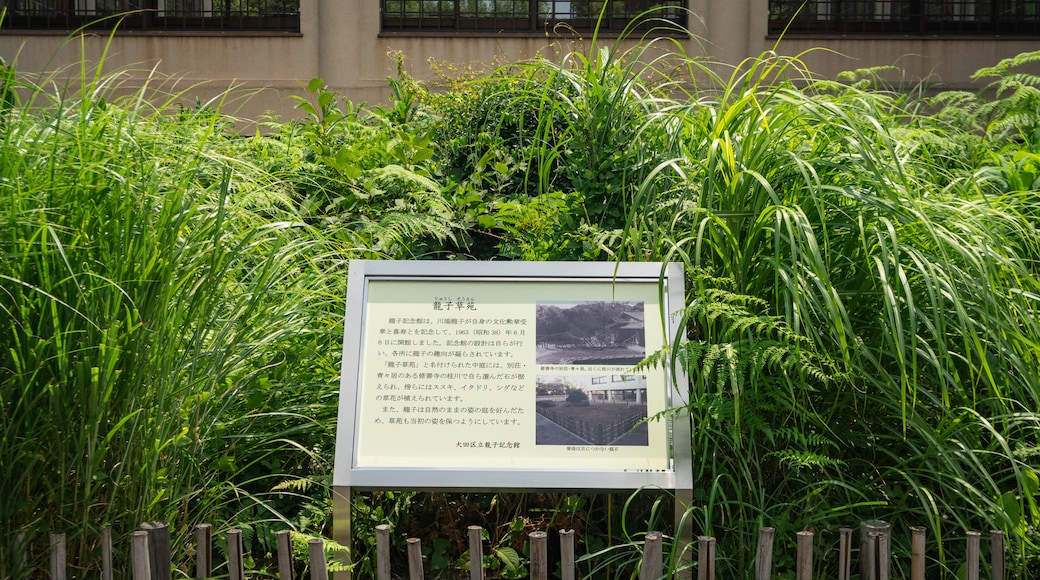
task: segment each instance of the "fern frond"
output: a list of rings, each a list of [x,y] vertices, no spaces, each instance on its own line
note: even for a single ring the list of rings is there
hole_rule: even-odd
[[[844,466],[846,462],[811,451],[778,450],[768,453],[767,456],[776,458],[780,463],[790,469],[795,470],[832,468],[836,468]]]
[[[373,224],[376,228],[372,233],[376,250],[385,250],[395,245],[401,245],[423,236],[431,235],[439,239],[444,239],[450,236],[452,232],[452,224],[434,215],[396,211],[385,214],[377,224]]]
[[[993,121],[989,127],[987,132],[993,134],[1017,133],[1019,131],[1026,129],[1035,125],[1037,121],[1036,113],[1023,112],[1015,112],[1005,117]]]
[[[1026,52],[1007,58],[1003,59],[995,65],[978,69],[971,77],[972,80],[977,80],[994,77],[999,78],[1006,77],[1010,70],[1023,66],[1035,63],[1040,61],[1040,50],[1036,51]]]
[[[310,490],[315,486],[320,484],[314,480],[304,477],[299,478],[289,479],[279,483],[272,487],[272,491],[287,491],[306,492]]]
[[[292,544],[294,553],[306,559],[309,554],[309,542],[316,537],[294,531],[290,531],[290,540]],[[328,538],[320,537],[324,552],[328,555],[338,553],[350,554],[350,548]],[[353,566],[346,566],[337,558],[332,558],[328,563],[328,571],[333,572],[340,572],[352,570]]]

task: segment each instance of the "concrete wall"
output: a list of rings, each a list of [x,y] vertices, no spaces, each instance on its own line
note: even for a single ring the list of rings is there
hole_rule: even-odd
[[[225,110],[253,118],[268,109],[291,115],[292,103],[286,96],[302,93],[301,85],[319,74],[319,0],[301,0],[301,34],[274,33],[169,32],[155,33],[124,32],[111,36],[102,31],[71,38],[66,35],[47,32],[3,31],[0,35],[0,57],[20,73],[32,78],[43,78],[47,84],[75,84],[80,75],[81,61],[94,66],[103,61],[105,73],[123,72],[125,77],[121,84],[130,90],[145,83],[167,92],[182,94],[182,101],[190,105],[198,98],[204,101],[224,95],[229,87],[240,89],[231,92]]]
[[[780,44],[780,51],[785,54],[798,54],[808,51],[803,58],[810,70],[824,77],[832,78],[839,72],[874,66],[895,65],[903,70],[887,72],[885,76],[888,81],[910,88],[922,82],[930,89],[953,90],[971,90],[981,88],[980,84],[970,80],[971,75],[981,68],[994,65],[1001,60],[1021,53],[1040,49],[1040,44],[1036,40],[990,39],[907,39],[882,43],[872,39],[838,38],[827,39],[826,46],[832,53],[814,49],[821,44],[817,39],[784,39]],[[1033,66],[1026,69],[1038,74],[1038,67]]]
[[[133,84],[142,82],[154,68],[167,85],[183,91],[189,105],[198,97],[205,101],[233,86],[243,89],[225,109],[253,119],[265,110],[275,110],[284,117],[294,115],[289,94],[302,94],[301,85],[318,76],[356,102],[383,102],[388,94],[386,78],[395,74],[395,60],[388,54],[399,50],[411,75],[427,80],[437,78],[427,61],[433,60],[479,71],[500,62],[581,49],[581,41],[535,35],[521,37],[500,35],[460,36],[379,35],[378,0],[301,0],[301,34],[261,33],[121,33],[110,40],[104,35],[90,35],[77,40],[54,34],[7,31],[0,33],[0,57],[23,73],[49,72],[55,80],[76,78],[81,57],[96,63],[107,44],[106,70],[132,69]],[[893,64],[903,68],[892,80],[912,84],[924,79],[941,88],[971,88],[970,74],[1003,58],[1038,48],[1036,40],[903,38],[806,37],[778,40],[767,34],[767,0],[690,0],[692,37],[682,41],[689,56],[707,56],[730,66],[778,46],[780,54],[799,55],[813,73],[829,78],[844,70]],[[814,50],[822,45],[834,52]]]

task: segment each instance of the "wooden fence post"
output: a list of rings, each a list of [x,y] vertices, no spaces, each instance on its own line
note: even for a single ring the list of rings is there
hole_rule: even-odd
[[[390,525],[386,524],[381,524],[376,526],[376,569],[377,580],[390,580]]]
[[[468,527],[468,536],[470,560],[470,580],[483,580],[483,557],[481,531],[481,526],[472,525]]]
[[[888,560],[889,554],[888,550],[879,555],[878,546],[881,542],[871,538],[872,534],[880,534],[889,537],[891,528],[890,524],[881,520],[867,520],[860,523],[860,548],[861,580],[876,580],[879,576],[879,560]],[[885,547],[890,544],[886,540]]]
[[[228,557],[229,580],[244,580],[243,545],[241,531],[236,529],[227,531]]]
[[[574,537],[574,530],[560,530],[561,560],[561,568],[562,580],[575,580],[575,574]]]
[[[698,580],[715,580],[715,572],[716,539],[710,536],[698,536],[698,560]]]
[[[1005,550],[1004,533],[999,530],[991,530],[991,580],[1005,580]]]
[[[966,533],[966,569],[965,580],[979,580],[980,566],[980,550],[981,536],[980,532],[970,531]]]
[[[112,530],[111,526],[104,526],[101,528],[102,536],[102,580],[113,580],[113,571]]]
[[[869,542],[873,550],[874,574],[873,578],[877,580],[890,580],[890,536],[881,532],[871,532]]]
[[[328,580],[328,569],[323,539],[319,538],[310,538],[308,541],[308,548],[310,572],[310,580]]]
[[[139,525],[138,529],[147,533],[148,537],[152,575],[152,580],[172,580],[172,563],[170,530],[168,522],[154,521],[148,521]]]
[[[13,576],[13,580],[21,580],[24,578],[29,578],[30,574],[28,568],[28,555],[26,547],[26,532],[23,528],[15,534],[14,541],[12,548]]]
[[[911,527],[912,538],[911,543],[911,580],[925,580],[926,562],[926,528],[919,526]]]
[[[151,566],[149,552],[149,542],[148,533],[144,531],[138,530],[131,533],[131,552],[132,580],[150,580],[151,572]]]
[[[50,535],[50,568],[51,580],[66,580],[67,569],[66,564],[67,557],[66,550],[66,534],[53,531]]]
[[[409,572],[409,580],[424,580],[424,569],[421,550],[421,540],[418,538],[409,538],[406,540],[407,548],[407,553]]]
[[[799,531],[797,534],[797,549],[796,576],[797,580],[811,580],[812,576],[813,556],[813,540],[814,536],[813,532],[807,531]]]
[[[291,541],[291,532],[288,530],[279,530],[276,534],[278,560],[279,580],[293,580],[294,571]]]
[[[163,580],[163,576],[173,576],[169,546],[169,524],[165,522],[146,522],[131,534],[131,576],[133,580]],[[861,580],[889,580],[891,572],[891,525],[879,520],[861,522]],[[644,551],[640,566],[640,580],[657,579],[663,574],[662,533],[648,530],[645,537]],[[547,580],[549,570],[546,531],[536,531],[529,534],[531,580]],[[211,576],[212,559],[211,527],[208,523],[195,526],[196,544],[196,579]],[[755,580],[770,579],[775,528],[760,528],[755,565]],[[926,571],[926,527],[913,526],[911,543],[910,580],[924,580]],[[812,580],[814,533],[807,531],[797,533],[796,580]],[[65,580],[67,576],[67,547],[64,533],[52,532],[50,536],[50,580]],[[245,580],[241,530],[228,530],[229,580]],[[980,532],[968,531],[966,535],[965,580],[980,580],[981,536]],[[698,580],[715,580],[715,537],[699,536]],[[482,527],[469,525],[470,580],[483,580]],[[575,580],[574,530],[560,530],[561,580]],[[1005,539],[1003,531],[991,529],[991,580],[1005,580]],[[390,580],[389,525],[377,525],[377,580]],[[319,537],[308,540],[312,580],[327,580],[328,574],[323,542]],[[838,580],[850,579],[852,529],[842,527],[839,531]],[[293,570],[289,530],[277,532],[278,544],[279,576],[280,580],[292,580]],[[101,580],[112,580],[112,526],[101,526]],[[408,538],[407,543],[410,580],[422,580],[424,576],[420,539]],[[11,549],[14,577],[18,579],[24,559],[25,530],[15,534]]]
[[[775,528],[768,527],[759,529],[755,566],[755,580],[770,580],[771,576],[771,568]]]
[[[647,531],[644,540],[644,550],[641,562],[639,576],[640,580],[657,580],[662,574],[662,533],[655,531]]]
[[[212,526],[209,524],[199,524],[195,526],[196,558],[196,570],[195,579],[201,579],[210,578],[212,575],[212,567],[213,563],[212,552]]]
[[[534,531],[529,534],[530,550],[530,576],[531,580],[548,580],[548,574],[547,533],[544,531]]]
[[[851,576],[852,528],[839,528],[839,551],[838,574],[838,580],[850,580]]]

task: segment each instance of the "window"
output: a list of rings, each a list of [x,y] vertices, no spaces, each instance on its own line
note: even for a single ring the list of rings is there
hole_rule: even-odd
[[[33,29],[74,30],[80,27],[110,29],[117,26],[121,30],[173,30],[270,31],[299,32],[299,0],[0,0],[0,8],[6,8],[7,14],[2,23],[4,29]]]
[[[930,35],[1040,35],[1040,0],[769,0],[770,14],[769,28],[771,33],[812,33]]]
[[[637,24],[636,29],[644,31],[686,25],[685,0],[380,0],[383,32],[447,32],[542,33],[560,29],[587,32],[598,28],[602,31],[621,31],[633,23]]]

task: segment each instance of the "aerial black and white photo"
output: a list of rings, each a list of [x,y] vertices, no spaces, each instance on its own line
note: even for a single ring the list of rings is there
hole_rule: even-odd
[[[536,304],[536,337],[537,341],[536,360],[539,364],[570,365],[587,365],[600,364],[633,366],[646,357],[644,306],[643,302],[626,302],[598,301],[594,302],[562,302],[542,303]]]

